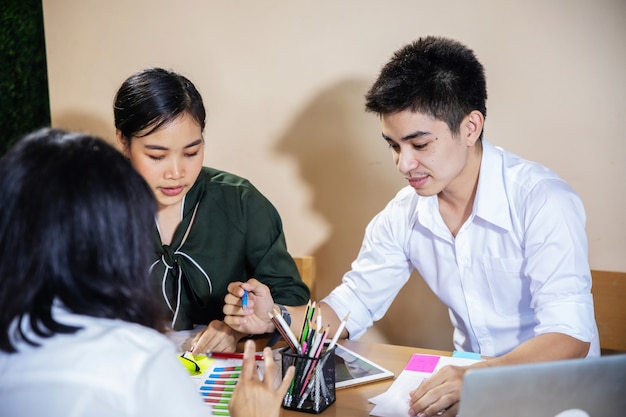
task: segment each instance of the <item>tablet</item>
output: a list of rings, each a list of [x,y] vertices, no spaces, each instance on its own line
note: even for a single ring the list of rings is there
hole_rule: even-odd
[[[357,385],[394,377],[393,373],[368,359],[356,353],[341,345],[337,344],[335,348],[335,385],[336,389]]]

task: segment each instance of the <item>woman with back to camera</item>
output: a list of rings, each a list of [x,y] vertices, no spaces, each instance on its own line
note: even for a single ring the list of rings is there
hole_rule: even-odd
[[[115,97],[114,114],[117,138],[125,154],[148,183],[157,201],[155,256],[152,271],[153,282],[161,291],[164,302],[171,313],[171,327],[175,330],[191,329],[198,325],[209,325],[194,341],[194,354],[206,351],[234,351],[237,341],[243,336],[224,323],[222,309],[229,282],[245,281],[253,277],[267,285],[277,303],[288,305],[303,305],[310,299],[309,290],[302,281],[292,258],[287,250],[280,216],[272,204],[247,180],[226,172],[203,166],[205,110],[201,96],[191,81],[175,72],[159,68],[148,68],[132,75],[123,82]]]
[[[150,283],[149,266],[153,255],[150,240],[153,235],[155,207],[152,193],[142,178],[116,149],[99,139],[88,135],[45,129],[26,136],[0,159],[0,283],[0,408],[2,416],[93,417],[137,417],[206,416],[210,410],[204,405],[195,385],[178,360],[174,345],[159,331],[163,325],[162,310]],[[257,377],[253,341],[247,341],[243,371],[230,404],[232,416],[278,416],[282,399],[293,374],[292,368],[277,391],[273,386],[277,370],[268,347],[265,353],[265,381]]]

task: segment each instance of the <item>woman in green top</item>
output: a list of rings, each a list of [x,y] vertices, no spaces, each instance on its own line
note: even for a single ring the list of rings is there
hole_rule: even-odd
[[[309,290],[300,277],[295,264],[287,249],[280,216],[272,204],[247,180],[232,174],[203,166],[205,110],[201,96],[191,81],[177,73],[159,68],[149,68],[132,75],[121,85],[115,97],[114,114],[117,139],[126,155],[154,192],[157,204],[155,239],[155,257],[151,272],[154,283],[158,286],[172,318],[171,327],[175,330],[191,329],[196,325],[209,325],[195,343],[194,354],[206,351],[234,351],[237,341],[243,336],[224,324],[222,310],[228,284],[233,281],[245,281],[253,277],[267,285],[277,303],[288,305],[303,305],[310,299]]]

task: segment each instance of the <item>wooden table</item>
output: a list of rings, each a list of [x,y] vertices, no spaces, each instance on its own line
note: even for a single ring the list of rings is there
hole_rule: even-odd
[[[364,417],[368,416],[374,405],[369,403],[368,399],[386,391],[392,383],[394,379],[389,379],[381,381],[369,383],[357,386],[338,389],[336,393],[336,402],[318,415],[325,417]],[[417,353],[450,356],[452,352],[382,344],[371,344],[355,341],[343,340],[340,344],[393,372],[396,378],[407,364],[412,354]],[[304,417],[314,414],[282,409],[281,416],[288,417]]]

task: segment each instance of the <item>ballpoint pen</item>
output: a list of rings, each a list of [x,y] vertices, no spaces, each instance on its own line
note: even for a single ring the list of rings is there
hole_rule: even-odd
[[[246,290],[245,289],[242,298],[242,308],[244,312],[247,312],[248,306],[248,291]]]
[[[194,361],[194,356],[192,352],[193,352],[196,346],[196,343],[193,343],[190,348],[180,355],[181,358],[184,358],[191,361]]]

